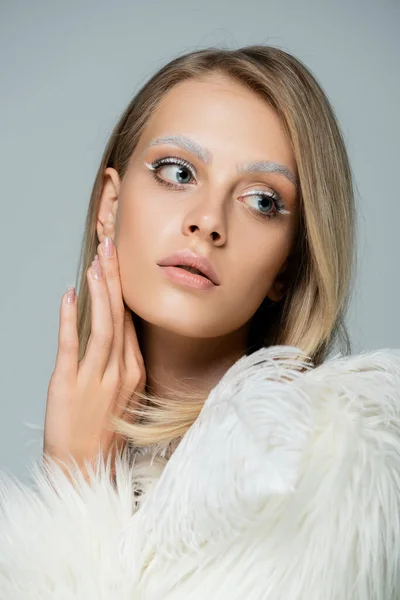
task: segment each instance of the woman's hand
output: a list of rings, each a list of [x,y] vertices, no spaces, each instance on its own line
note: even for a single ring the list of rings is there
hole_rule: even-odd
[[[77,296],[71,304],[67,302],[68,292],[62,297],[56,364],[49,383],[46,409],[43,453],[51,458],[68,463],[69,454],[73,456],[87,479],[84,459],[92,461],[98,456],[99,444],[104,458],[110,450],[122,447],[124,438],[109,429],[109,418],[112,413],[121,418],[133,392],[144,390],[146,379],[145,367],[131,315],[123,303],[116,250],[111,238],[107,238],[111,256],[107,256],[105,241],[98,245],[98,254],[87,272],[91,301],[91,331],[84,357],[78,362],[79,341],[77,327]]]

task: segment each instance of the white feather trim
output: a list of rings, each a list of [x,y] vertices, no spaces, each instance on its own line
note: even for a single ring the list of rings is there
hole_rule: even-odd
[[[161,456],[125,454],[117,458],[116,487],[110,482],[108,470],[100,465],[89,484],[77,475],[74,487],[55,464],[45,473],[35,469],[36,491],[4,476],[0,482],[0,600],[105,600],[204,600],[400,600],[400,350],[381,350],[350,357],[336,357],[313,369],[298,349],[274,346],[242,358],[224,376],[211,393],[201,413],[169,461]],[[138,506],[133,491],[144,489]]]
[[[99,454],[96,472],[90,469],[91,481],[87,483],[78,469],[69,468],[74,482],[69,481],[62,470],[54,461],[35,463],[32,471],[35,486],[31,488],[4,474],[0,482],[0,600],[42,600],[53,599],[96,600],[105,599],[132,600],[136,589],[133,570],[126,571],[119,555],[120,534],[124,526],[136,511],[135,489],[143,490],[142,503],[167,462],[164,458],[156,457],[149,462],[147,457],[139,456],[133,457],[128,447],[121,457],[117,456],[116,467],[117,489],[111,482],[110,463],[104,464]]]
[[[199,417],[178,446],[144,510],[142,520],[147,525],[142,537],[147,538],[152,529],[159,552],[171,557],[177,557],[189,549],[195,550],[207,541],[216,542],[225,538],[230,540],[252,522],[264,504],[267,496],[292,493],[299,475],[300,463],[306,443],[312,432],[311,404],[306,391],[301,392],[290,382],[302,376],[301,369],[312,369],[306,359],[298,360],[299,350],[288,346],[276,346],[260,350],[242,358],[231,367],[210,394]]]

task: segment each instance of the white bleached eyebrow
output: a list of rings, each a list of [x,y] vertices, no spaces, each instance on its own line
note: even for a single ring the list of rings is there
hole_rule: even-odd
[[[197,142],[186,136],[178,134],[160,137],[154,140],[150,143],[149,147],[160,144],[171,144],[176,145],[194,154],[203,162],[207,164],[211,163],[212,159],[212,155],[210,151]],[[290,169],[283,165],[270,161],[257,161],[249,163],[236,165],[238,174],[253,172],[263,172],[278,173],[290,180],[298,190],[299,184],[297,179]]]

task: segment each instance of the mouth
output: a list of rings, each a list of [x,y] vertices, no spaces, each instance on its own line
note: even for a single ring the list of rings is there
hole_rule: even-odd
[[[193,267],[186,265],[170,265],[164,266],[160,265],[160,267],[163,271],[166,277],[174,283],[187,288],[194,288],[200,290],[209,290],[214,289],[217,287],[204,273]]]
[[[195,278],[200,281],[207,282],[212,286],[216,286],[220,285],[220,282],[218,274],[211,260],[206,256],[197,254],[187,248],[175,253],[157,263],[165,269],[169,269],[165,272],[167,272],[182,276]]]
[[[175,265],[176,268],[184,269],[186,271],[194,274],[199,275],[209,280],[210,280],[207,276],[198,269],[191,267],[187,265]]]

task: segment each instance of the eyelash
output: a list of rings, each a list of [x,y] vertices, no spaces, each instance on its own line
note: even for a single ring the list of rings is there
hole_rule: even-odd
[[[182,186],[192,184],[175,184],[167,181],[159,177],[157,173],[160,168],[165,165],[177,165],[186,168],[190,173],[193,178],[195,178],[195,172],[191,164],[187,161],[178,157],[174,157],[170,157],[160,158],[147,165],[149,168],[154,179],[160,184],[172,189],[182,190]],[[272,200],[275,206],[275,212],[271,214],[264,213],[250,206],[248,208],[255,216],[262,219],[262,220],[276,218],[280,214],[288,214],[279,194],[275,192],[272,195],[263,191],[259,191],[256,193],[248,194],[244,197],[253,196],[260,196],[264,199]]]

